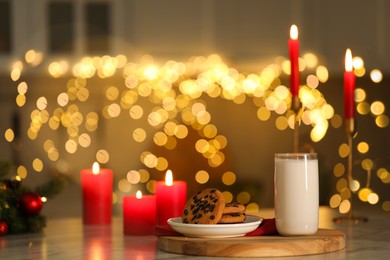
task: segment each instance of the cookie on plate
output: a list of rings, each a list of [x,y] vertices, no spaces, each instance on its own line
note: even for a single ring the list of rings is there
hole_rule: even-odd
[[[222,224],[229,224],[240,223],[244,222],[246,217],[245,213],[232,213],[228,214],[223,214],[219,222],[217,223]]]
[[[226,203],[223,213],[223,214],[238,213],[243,213],[245,211],[245,207],[244,205],[237,202]]]
[[[223,195],[219,190],[215,189],[208,188],[198,192],[190,198],[187,201],[182,214],[182,222],[190,224],[217,224],[220,220],[222,216],[225,205],[225,201]]]

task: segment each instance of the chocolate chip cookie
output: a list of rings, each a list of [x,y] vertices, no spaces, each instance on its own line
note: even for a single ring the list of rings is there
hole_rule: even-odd
[[[228,224],[241,223],[245,221],[246,217],[245,213],[232,213],[228,214],[223,214],[223,215],[218,223],[219,224]]]
[[[225,201],[223,195],[219,190],[215,189],[208,188],[198,192],[190,198],[187,201],[182,214],[182,222],[190,224],[217,224],[220,220],[222,216],[225,205]]]
[[[243,213],[245,211],[245,207],[244,205],[237,202],[226,203],[223,213],[223,214],[238,213]]]

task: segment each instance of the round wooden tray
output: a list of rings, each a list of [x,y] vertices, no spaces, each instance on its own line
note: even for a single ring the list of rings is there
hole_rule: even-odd
[[[158,238],[158,245],[159,249],[167,252],[187,255],[206,256],[237,257],[260,257],[283,256],[290,256],[309,255],[334,252],[345,248],[345,234],[337,230],[319,229],[315,235],[287,237],[279,236],[254,236],[217,239],[209,238],[196,238],[180,236],[162,236]]]

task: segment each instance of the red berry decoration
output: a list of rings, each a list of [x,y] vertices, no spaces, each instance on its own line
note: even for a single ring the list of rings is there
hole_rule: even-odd
[[[19,201],[19,204],[22,210],[26,213],[30,215],[35,215],[39,214],[42,208],[43,204],[41,197],[37,194],[32,192],[28,192],[28,193],[23,194]]]
[[[0,221],[0,236],[6,235],[8,231],[8,227],[7,223],[6,223],[2,221]]]

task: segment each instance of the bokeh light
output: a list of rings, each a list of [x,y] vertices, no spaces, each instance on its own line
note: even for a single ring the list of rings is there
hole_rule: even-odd
[[[231,192],[227,191],[223,191],[222,193],[224,197],[226,203],[229,203],[233,201],[233,194]]]
[[[338,194],[334,194],[330,199],[329,204],[331,208],[338,208],[340,206],[341,200],[341,196]]]
[[[42,172],[43,168],[43,163],[41,159],[37,158],[36,157],[33,161],[32,165],[33,169],[37,172]]]
[[[363,154],[368,152],[369,150],[369,146],[367,142],[360,142],[357,146],[357,150],[361,153]]]
[[[334,166],[333,173],[335,177],[339,177],[343,176],[344,172],[345,172],[345,168],[344,164],[340,163],[338,163]]]
[[[198,171],[195,175],[195,179],[198,183],[203,184],[207,183],[209,179],[209,175],[206,171],[202,170],[200,171]]]
[[[225,185],[229,186],[234,184],[236,180],[236,176],[233,172],[229,171],[227,172],[225,172],[222,176],[222,181]]]
[[[224,63],[221,57],[215,54],[205,57],[192,57],[186,62],[169,61],[164,64],[157,64],[151,55],[144,55],[139,63],[129,62],[124,55],[84,57],[72,66],[67,60],[54,61],[48,64],[47,71],[52,78],[71,76],[54,101],[48,96],[41,96],[36,99],[33,110],[29,114],[31,121],[26,132],[30,141],[42,141],[44,151],[50,161],[61,164],[63,152],[75,156],[80,149],[96,149],[95,145],[96,131],[102,127],[102,120],[122,120],[123,116],[131,120],[138,120],[123,140],[144,144],[150,140],[161,149],[174,150],[182,140],[187,138],[193,129],[199,136],[192,147],[207,161],[208,167],[217,168],[224,165],[227,156],[224,150],[228,144],[228,140],[219,130],[205,100],[217,98],[221,98],[240,105],[251,99],[256,109],[257,119],[262,122],[274,121],[275,128],[280,131],[291,131],[295,126],[295,119],[299,119],[300,127],[310,127],[310,142],[319,142],[324,139],[329,127],[340,128],[343,124],[343,119],[327,101],[325,96],[321,93],[321,85],[329,80],[329,71],[314,53],[305,53],[299,60],[299,69],[302,73],[303,84],[298,92],[302,108],[297,118],[292,109],[292,98],[289,88],[283,84],[284,78],[290,74],[289,60],[283,57],[276,57],[275,62],[254,73],[244,74]],[[351,207],[349,199],[355,192],[362,201],[372,204],[381,204],[384,210],[390,210],[390,206],[368,185],[364,186],[360,180],[352,179],[351,183],[347,183],[345,164],[337,162],[333,169],[333,174],[338,180],[336,186],[338,194],[334,194],[329,201],[331,207],[338,208],[341,213],[347,213]],[[20,80],[27,66],[36,66],[42,63],[43,54],[35,50],[29,50],[25,53],[24,60],[15,61],[11,66],[10,77],[18,87],[15,102],[21,109],[28,101],[29,83]],[[369,90],[365,87],[358,87],[355,91],[356,110],[360,116],[370,115],[375,118],[375,125],[380,128],[386,128],[389,124],[385,103],[380,100],[369,100]],[[146,169],[126,169],[127,175],[119,179],[117,186],[120,192],[129,192],[133,185],[145,185],[147,191],[153,193],[155,180]],[[122,74],[123,83],[108,83],[100,94],[104,96],[104,104],[95,111],[86,111],[84,102],[91,102],[99,92],[92,89],[89,79],[94,78],[102,80]],[[355,145],[359,155],[368,157],[361,160],[361,168],[367,172],[367,176],[376,170],[373,159],[369,157],[375,145],[361,137]],[[142,151],[139,157],[145,168],[164,172],[170,163],[167,158],[150,151]],[[247,209],[259,210],[259,205],[251,201],[254,197],[246,191],[238,191],[236,199],[230,191],[223,191],[226,201],[238,200],[247,205]],[[219,180],[226,186],[237,184],[238,174],[225,169]],[[96,160],[102,164],[110,163],[110,150],[106,147],[99,147],[95,152]],[[354,57],[353,62],[354,72],[357,77],[362,77],[367,73],[362,57]],[[210,172],[202,169],[196,169],[194,177],[198,184],[207,184],[210,178]],[[344,143],[338,146],[338,155],[343,161],[356,149]],[[48,130],[61,131],[65,134],[65,138],[55,141],[40,135]],[[385,184],[390,183],[390,175],[386,169],[378,167],[376,176]],[[380,69],[374,69],[368,74],[372,82],[379,83],[384,79]],[[10,143],[16,141],[14,129],[9,128],[4,131],[4,139]],[[34,171],[39,172],[44,171],[44,160],[35,158],[33,164]],[[20,165],[17,172],[20,179],[27,178],[27,169]]]
[[[237,202],[238,202],[245,205],[248,204],[251,199],[251,198],[250,194],[246,191],[244,191],[240,192],[237,196]]]
[[[370,77],[372,81],[376,83],[380,83],[382,81],[383,77],[382,72],[380,70],[376,69],[372,70],[370,73]]]
[[[380,101],[376,101],[372,103],[370,109],[372,114],[377,116],[380,115],[384,113],[385,108],[384,104]]]
[[[4,134],[5,140],[9,142],[12,142],[14,139],[15,135],[13,130],[9,128],[9,129],[6,130]]]
[[[340,145],[339,148],[339,156],[342,158],[344,158],[348,156],[351,151],[350,152],[350,147],[346,144],[344,143]]]

